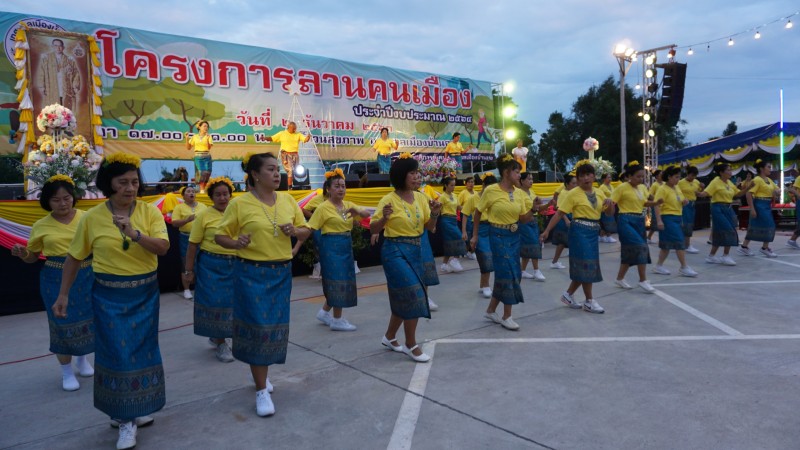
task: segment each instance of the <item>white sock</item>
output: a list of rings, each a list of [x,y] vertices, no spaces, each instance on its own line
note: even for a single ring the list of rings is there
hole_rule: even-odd
[[[86,355],[81,355],[76,358],[76,366],[81,376],[90,376],[94,375],[94,370],[92,366],[86,357]]]
[[[62,377],[66,378],[70,377],[74,377],[74,372],[71,363],[66,363],[68,364],[62,364],[61,367],[62,373]]]

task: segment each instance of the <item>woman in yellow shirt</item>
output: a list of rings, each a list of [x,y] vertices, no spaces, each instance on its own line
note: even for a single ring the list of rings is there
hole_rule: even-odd
[[[238,276],[233,305],[233,325],[234,333],[232,354],[235,358],[250,365],[251,373],[256,386],[256,412],[260,417],[273,415],[276,409],[270,397],[271,386],[268,379],[270,365],[285,363],[288,345],[291,288],[292,284],[291,265],[293,254],[291,236],[306,239],[310,233],[301,210],[292,196],[277,190],[281,182],[279,161],[270,152],[251,155],[243,163],[251,191],[235,198],[229,204],[217,229],[215,242],[224,248],[237,250],[236,272]]]
[[[788,190],[794,195],[794,199],[796,207],[795,213],[796,221],[796,226],[795,230],[790,238],[787,242],[787,247],[794,249],[800,249],[800,245],[796,241],[800,234],[800,177],[796,177],[794,183]]]
[[[474,190],[474,188],[476,181],[475,177],[469,177],[464,180],[464,190],[461,191],[458,197],[458,210],[463,211],[464,206],[469,199],[477,194]],[[462,211],[460,226],[462,229],[462,237],[468,247],[466,257],[471,260],[475,260],[476,256],[474,250],[468,246],[471,238],[472,228],[471,219],[469,216],[465,219]],[[466,234],[464,234],[464,227],[466,224]],[[469,224],[465,222],[470,221]]]
[[[738,246],[737,220],[731,204],[734,198],[742,196],[750,186],[746,183],[740,191],[730,180],[732,173],[730,165],[726,163],[720,163],[715,166],[714,170],[717,175],[698,196],[711,196],[712,231],[711,235],[712,247],[708,257],[704,260],[708,263],[733,266],[737,263],[729,256],[730,246]],[[722,257],[717,257],[716,253],[720,246],[724,248]]]
[[[649,190],[648,200],[653,201],[656,192],[664,183],[661,169],[655,169],[652,174],[654,178]],[[647,235],[647,243],[650,244],[655,243],[651,240],[656,230],[655,222],[655,206],[651,206],[650,209],[651,225]]]
[[[556,245],[556,249],[550,267],[552,269],[565,269],[566,267],[559,260],[564,249],[568,247],[568,235],[571,218],[571,214],[565,214],[560,220],[556,222],[552,232],[551,244]],[[564,175],[564,183],[555,190],[551,203],[557,211],[558,199],[563,195],[565,195],[577,186],[577,179],[574,173],[571,172]],[[553,222],[554,216],[549,219]]]
[[[95,336],[91,292],[93,277],[90,260],[81,266],[70,292],[71,301],[68,318],[56,317],[52,308],[56,300],[61,283],[62,269],[69,246],[83,212],[74,208],[76,201],[74,181],[65,175],[57,175],[52,177],[43,184],[39,201],[42,208],[50,213],[33,224],[26,247],[16,243],[11,249],[11,254],[18,257],[27,263],[36,263],[43,254],[47,259],[40,273],[40,292],[47,314],[50,336],[50,352],[54,353],[61,366],[62,376],[62,388],[66,391],[73,391],[81,388],[72,367],[72,356],[76,356],[76,366],[80,375],[86,377],[94,375],[94,370],[85,355],[94,352]]]
[[[94,406],[119,422],[119,437],[116,448],[130,448],[135,446],[137,427],[150,414],[161,409],[165,403],[165,378],[158,341],[159,303],[160,292],[157,277],[158,257],[166,254],[169,248],[166,224],[160,211],[153,205],[136,199],[145,189],[141,183],[140,160],[138,156],[118,152],[106,157],[97,172],[96,185],[108,200],[92,208],[82,216],[68,251],[59,296],[53,307],[56,317],[65,317],[69,312],[70,291],[82,262],[91,255],[94,278],[92,293],[96,332],[95,351]]]
[[[452,141],[446,145],[444,153],[446,157],[452,158],[456,163],[456,173],[462,173],[462,156],[465,152],[461,143],[460,142],[460,132],[455,132],[452,136]]]
[[[396,139],[393,140],[389,139],[389,132],[388,128],[384,127],[380,131],[380,138],[375,141],[373,148],[377,154],[377,159],[379,167],[379,172],[382,174],[388,174],[391,166],[391,157],[392,153],[397,151],[399,147],[399,141]]]
[[[491,298],[493,290],[489,287],[490,275],[494,270],[492,260],[492,254],[489,239],[489,224],[487,215],[483,215],[479,221],[478,234],[478,238],[476,242],[472,244],[473,229],[474,225],[473,217],[482,193],[490,186],[497,183],[497,179],[490,171],[482,175],[481,181],[483,187],[480,194],[473,195],[467,199],[462,209],[462,237],[469,238],[470,244],[470,248],[474,249],[479,267],[480,275],[479,290],[485,298]],[[466,215],[466,221],[463,219]]]
[[[761,253],[770,258],[776,258],[777,254],[773,252],[769,245],[774,239],[776,227],[772,214],[772,204],[776,197],[780,194],[780,190],[769,176],[772,171],[772,165],[758,158],[754,165],[758,175],[753,179],[752,186],[746,193],[747,202],[750,209],[750,217],[746,236],[739,249],[739,253],[746,256],[751,256],[755,255],[749,248],[750,241],[762,241]]]
[[[549,205],[542,205],[540,198],[532,191],[533,177],[529,171],[520,173],[519,188],[528,196],[533,207],[534,215],[531,221],[524,224],[520,227],[521,244],[520,248],[521,266],[521,274],[522,278],[533,279],[542,282],[546,279],[539,268],[539,261],[542,257],[542,247],[539,238],[540,233],[537,214],[543,211]],[[533,268],[533,273],[526,272],[526,268],[530,261]]]
[[[319,260],[319,253],[318,246],[322,236],[320,230],[313,230],[311,237],[311,243],[314,259],[312,273],[308,278],[315,279],[321,279],[321,266]],[[315,211],[323,202],[327,200],[327,195],[323,189],[322,195],[316,195],[303,206],[302,211],[304,216],[308,221],[312,216]],[[304,243],[298,240],[295,245],[294,253],[296,253]]]
[[[617,224],[614,215],[603,214],[600,221],[601,229],[599,242],[608,243],[616,243],[617,241],[612,235],[617,232]],[[611,198],[611,196],[613,189],[611,185],[612,177],[610,173],[604,173],[600,178],[598,185],[599,188],[607,198]]]
[[[391,314],[386,332],[382,338],[382,345],[393,351],[404,353],[417,362],[426,362],[430,360],[430,356],[424,353],[416,342],[416,330],[419,317],[431,318],[428,303],[424,275],[421,238],[424,229],[433,230],[441,210],[441,203],[428,199],[425,195],[417,191],[422,180],[418,173],[419,163],[405,152],[392,164],[389,175],[394,191],[384,196],[380,201],[370,223],[372,246],[378,243],[381,231],[385,232],[381,252],[381,258],[384,271],[386,277]],[[400,345],[395,337],[401,325],[404,329],[405,345]]]
[[[438,198],[442,205],[442,211],[439,221],[438,229],[441,230],[443,242],[443,262],[441,266],[442,273],[461,272],[464,270],[457,258],[466,254],[466,248],[461,231],[458,226],[457,215],[459,207],[458,201],[453,193],[455,188],[455,178],[447,177],[442,178],[443,194]]]
[[[613,211],[613,202],[605,197],[601,190],[594,187],[595,177],[595,170],[589,159],[577,162],[575,170],[578,186],[559,199],[559,209],[541,236],[544,241],[559,220],[567,214],[573,214],[573,219],[569,230],[570,266],[570,276],[571,282],[567,290],[561,295],[561,301],[571,308],[598,314],[604,313],[604,309],[593,299],[592,284],[603,280],[599,264],[599,253],[598,240],[600,227],[599,222],[603,209],[607,212]],[[586,298],[582,305],[572,296],[581,286]]]
[[[233,299],[235,295],[235,285],[238,280],[235,269],[236,250],[223,248],[215,242],[217,228],[230,201],[233,190],[233,183],[226,177],[215,177],[208,180],[207,192],[213,203],[213,207],[202,209],[192,223],[191,233],[188,239],[187,261],[183,276],[185,285],[196,281],[196,288],[194,306],[194,335],[209,337],[209,342],[215,346],[217,359],[221,362],[233,362],[235,359],[226,340],[233,337]]]
[[[492,296],[484,317],[510,330],[518,330],[519,326],[512,318],[512,306],[525,301],[521,291],[520,242],[519,225],[531,221],[533,217],[531,198],[518,188],[521,166],[511,155],[505,154],[499,158],[497,166],[501,176],[500,182],[484,189],[474,215],[472,244],[477,245],[480,218],[486,214],[490,225],[489,240],[492,253],[492,261],[495,275]],[[496,313],[499,303],[503,304],[502,317]]]
[[[660,251],[657,263],[653,269],[654,274],[671,275],[670,271],[662,266],[671,250],[674,250],[681,265],[679,271],[682,276],[695,277],[699,274],[688,266],[685,259],[685,244],[682,226],[682,214],[683,208],[688,202],[681,190],[677,185],[680,178],[680,166],[670,166],[663,171],[664,185],[657,190],[654,200],[656,204],[656,220],[659,231],[659,245]]]
[[[691,237],[693,233],[695,220],[695,202],[697,198],[697,194],[705,188],[705,185],[695,178],[700,174],[696,166],[689,166],[686,170],[686,177],[678,182],[678,188],[687,200],[687,203],[683,206],[682,213],[682,222],[686,250],[686,253],[696,254],[700,251],[691,245]]]
[[[185,201],[175,206],[172,213],[172,226],[179,229],[179,249],[183,271],[187,270],[186,258],[189,245],[189,236],[192,229],[192,224],[198,214],[206,208],[205,204],[199,203],[196,199],[196,190],[194,185],[189,185],[181,188],[180,193]],[[192,299],[193,295],[190,289],[191,285],[188,281],[186,277],[182,277],[182,285],[184,289],[183,295],[185,299]]]
[[[185,133],[186,143],[186,149],[194,151],[195,175],[195,180],[200,187],[201,193],[205,193],[206,184],[212,171],[212,167],[213,163],[210,151],[213,146],[213,141],[210,135],[208,135],[209,125],[208,121],[200,121],[197,125],[198,129],[198,133],[191,136],[190,138],[188,133]]]

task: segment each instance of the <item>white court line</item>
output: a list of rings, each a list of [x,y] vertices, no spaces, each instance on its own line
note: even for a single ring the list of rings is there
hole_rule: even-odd
[[[409,392],[406,393],[392,433],[390,441],[387,447],[388,450],[406,450],[410,449],[415,431],[416,424],[418,420],[433,360],[426,363],[417,363],[408,388]],[[436,342],[429,342],[423,346],[423,351],[433,358],[435,350]]]
[[[683,310],[726,333],[727,334],[737,336],[742,334],[742,333],[708,315],[690,306],[663,292],[657,289],[654,294]]]
[[[767,260],[771,262],[773,262],[786,265],[795,267],[800,268],[800,264],[796,264],[787,262],[786,261],[782,261],[776,258],[764,258]]]
[[[441,339],[434,341],[440,344],[482,344],[505,343],[573,343],[596,342],[642,342],[687,341],[729,341],[733,340],[737,341],[746,340],[791,340],[800,339],[800,334],[766,335],[743,335],[715,335],[693,336],[636,336],[614,337],[575,337],[553,338],[452,338]]]
[[[710,282],[669,283],[652,284],[653,287],[664,287],[695,286],[718,285],[738,285],[761,284],[777,284],[800,283],[800,278],[795,280],[770,280],[772,281],[764,280],[742,281]]]

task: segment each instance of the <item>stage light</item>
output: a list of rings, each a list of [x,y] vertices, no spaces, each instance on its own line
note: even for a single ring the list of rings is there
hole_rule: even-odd
[[[645,72],[645,77],[648,78],[654,78],[655,74],[655,71],[652,69],[647,69]]]
[[[503,110],[503,113],[504,117],[509,118],[513,117],[516,113],[517,112],[517,108],[513,106],[509,105],[510,106],[506,106]]]
[[[650,114],[646,113],[644,113],[643,116],[643,120],[646,121],[650,121],[651,119],[651,118]]]
[[[514,129],[509,129],[505,131],[505,138],[508,140],[512,140],[516,138],[517,136],[517,131]]]
[[[510,94],[514,91],[515,87],[515,86],[513,82],[510,81],[503,84],[503,93],[506,95]]]
[[[657,83],[652,83],[648,85],[647,89],[649,93],[655,93],[657,92],[659,87]]]
[[[658,102],[658,99],[654,97],[650,98],[648,98],[645,102],[646,107],[655,107]]]
[[[641,138],[640,143],[644,144],[646,142],[644,141],[646,140],[642,139]]]
[[[785,26],[786,29],[791,29],[793,26],[792,21],[790,20],[788,20]]]
[[[760,31],[757,31],[755,35],[754,34],[754,39],[760,39],[761,37]]]
[[[634,54],[635,50],[631,48],[627,48],[624,52],[624,54],[626,57],[630,57]]]
[[[306,169],[303,165],[299,164],[295,167],[294,172],[298,179],[299,178],[303,178],[306,174]]]
[[[668,52],[668,57],[669,59],[673,59],[674,58],[676,53],[674,48],[670,48],[670,50]]]
[[[640,117],[644,116],[643,115],[643,112],[639,112],[638,115]]]
[[[657,60],[656,56],[653,54],[646,56],[645,63],[648,65],[653,65]]]
[[[641,89],[641,85],[638,83],[637,83],[634,88],[634,89],[639,90]]]
[[[628,47],[627,46],[627,45],[623,43],[619,43],[615,46],[614,53],[616,55],[623,55]]]
[[[650,129],[649,131],[648,129],[648,134],[650,137],[654,137],[656,133],[654,129]]]
[[[690,48],[687,53],[690,56],[694,54],[694,52],[692,48]]]

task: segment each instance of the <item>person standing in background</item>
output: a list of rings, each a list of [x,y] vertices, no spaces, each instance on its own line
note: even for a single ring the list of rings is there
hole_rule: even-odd
[[[306,143],[311,139],[311,135],[305,135],[297,132],[297,126],[295,122],[289,122],[286,130],[278,132],[275,135],[266,137],[267,142],[281,143],[279,152],[280,160],[284,169],[287,174],[287,186],[290,191],[292,188],[294,170],[299,163],[299,147],[301,143]]]
[[[512,151],[512,155],[516,161],[520,164],[521,168],[521,173],[526,173],[527,159],[529,151],[526,147],[523,147],[523,141],[519,139],[516,143],[516,147]]]

